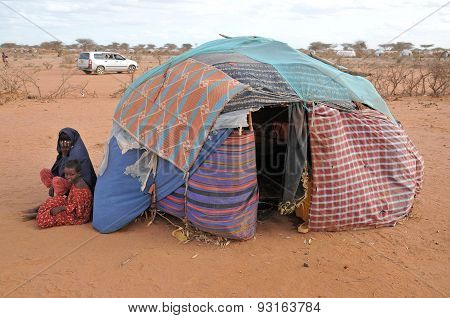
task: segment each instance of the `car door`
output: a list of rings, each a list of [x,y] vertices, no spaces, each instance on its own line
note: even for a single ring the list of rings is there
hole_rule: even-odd
[[[119,54],[115,54],[115,60],[118,72],[119,71],[123,71],[127,70],[128,66],[125,58]]]
[[[105,71],[111,71],[111,66],[110,59],[108,59],[108,54],[104,53],[95,53],[94,56],[96,67],[101,66],[105,67]]]

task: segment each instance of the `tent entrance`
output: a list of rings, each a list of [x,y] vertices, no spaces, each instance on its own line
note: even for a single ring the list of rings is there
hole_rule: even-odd
[[[306,162],[307,150],[307,136],[306,117],[303,107],[298,103],[293,103],[283,107],[265,107],[256,112],[252,113],[253,125],[255,133],[256,156],[257,174],[260,197],[260,212],[267,211],[269,209],[276,210],[279,203],[290,202],[295,203],[304,193],[301,183],[302,172]]]
[[[252,113],[253,125],[255,133],[256,157],[258,184],[260,196],[260,201],[265,202],[269,202],[277,204],[281,200],[283,192],[283,187],[284,167],[286,158],[287,146],[287,140],[289,120],[288,107],[265,107],[256,112]]]

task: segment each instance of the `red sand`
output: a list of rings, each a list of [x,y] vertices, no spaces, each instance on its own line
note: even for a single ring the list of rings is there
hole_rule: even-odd
[[[52,164],[56,155],[56,136],[60,128],[68,126],[76,128],[84,139],[96,169],[101,161],[104,143],[111,127],[111,117],[118,99],[106,97],[121,85],[111,76],[88,76],[79,74],[77,78],[89,81],[103,90],[98,92],[99,98],[84,98],[64,99],[46,103],[35,101],[18,101],[0,106],[0,147],[1,205],[0,234],[0,295],[11,297],[435,297],[450,296],[449,236],[450,176],[450,99],[410,98],[390,103],[391,109],[401,122],[424,157],[426,166],[424,187],[416,202],[412,217],[392,228],[336,233],[318,233],[298,234],[289,218],[277,216],[258,225],[256,239],[245,242],[233,242],[225,248],[194,242],[183,245],[171,236],[172,226],[160,218],[151,227],[143,223],[135,223],[116,233],[107,235],[98,234],[89,224],[38,230],[34,222],[21,222],[19,211],[40,204],[46,197],[46,192],[39,179],[39,170]],[[128,75],[116,75],[126,80]],[[304,243],[312,237],[311,245]]]

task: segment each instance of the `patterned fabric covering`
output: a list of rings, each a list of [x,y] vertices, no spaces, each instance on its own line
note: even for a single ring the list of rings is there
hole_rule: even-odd
[[[189,221],[198,228],[204,231],[228,238],[243,240],[249,239],[254,236],[256,229],[256,219],[259,196],[256,175],[255,147],[254,136],[252,132],[244,131],[241,136],[235,130],[200,166],[196,172],[189,178],[187,192],[184,185],[175,192],[158,202],[158,208],[177,217],[184,217],[184,210]],[[184,206],[187,201],[187,207]]]
[[[244,109],[255,108],[270,105],[277,105],[295,102],[299,102],[300,100],[296,93],[274,67],[270,64],[258,63],[224,63],[214,65],[214,66],[233,78],[244,84],[250,85],[251,89],[243,91],[236,95],[224,108],[223,113]]]
[[[141,84],[117,108],[113,119],[122,127],[149,149],[170,162],[183,171],[188,171],[195,160],[213,124],[227,102],[236,94],[243,90],[247,87],[215,68],[192,59],[188,59],[170,68],[165,73],[156,75]]]
[[[366,228],[382,226],[391,226],[410,212],[415,195],[419,192],[423,178],[423,160],[404,131],[381,113],[368,109],[356,112],[341,112],[323,105],[315,106],[309,118],[309,125],[313,170],[313,187],[311,207],[309,213],[309,228],[316,231],[335,231],[358,228]]]

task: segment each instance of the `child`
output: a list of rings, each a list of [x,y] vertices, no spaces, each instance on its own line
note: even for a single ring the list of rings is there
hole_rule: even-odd
[[[56,193],[55,197],[50,197],[39,207],[36,218],[38,227],[43,228],[65,225],[77,225],[86,223],[90,221],[92,206],[92,193],[89,187],[81,176],[81,163],[77,160],[70,160],[65,163],[64,172],[65,178],[70,184],[70,190],[68,196],[66,197],[60,193]]]

